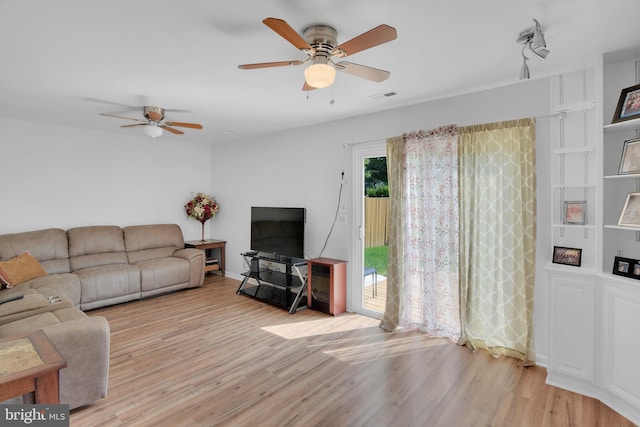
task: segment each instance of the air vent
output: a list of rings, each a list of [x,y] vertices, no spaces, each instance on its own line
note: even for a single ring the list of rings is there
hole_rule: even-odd
[[[397,92],[393,91],[390,92],[368,96],[372,99],[379,99],[391,97],[397,95]]]

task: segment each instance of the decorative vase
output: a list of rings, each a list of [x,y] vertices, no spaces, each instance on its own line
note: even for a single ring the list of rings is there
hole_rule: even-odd
[[[204,234],[205,224],[206,220],[201,220],[201,242],[203,242],[205,241]]]

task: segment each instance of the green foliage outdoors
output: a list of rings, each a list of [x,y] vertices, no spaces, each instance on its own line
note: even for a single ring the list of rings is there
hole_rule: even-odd
[[[365,195],[371,197],[388,197],[388,187],[387,168],[386,157],[378,157],[374,158],[366,158],[364,161],[364,187]]]
[[[366,189],[366,196],[369,197],[388,197],[389,195],[389,189],[387,184],[385,184],[378,187]]]
[[[386,157],[376,157],[374,158],[366,158],[364,161],[364,191],[366,196],[371,197],[389,197]],[[364,263],[365,267],[375,267],[379,275],[387,276],[387,266],[388,246],[377,246],[379,247],[365,248],[364,253]]]
[[[385,276],[387,276],[387,266],[388,248],[385,244],[385,246],[381,246],[368,248],[365,248],[364,253],[364,263],[365,267],[372,267],[376,268],[378,274]]]

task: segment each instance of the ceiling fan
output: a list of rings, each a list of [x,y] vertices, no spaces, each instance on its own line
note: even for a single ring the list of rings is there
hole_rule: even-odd
[[[285,66],[292,66],[311,63],[305,70],[305,82],[302,89],[307,91],[330,86],[334,81],[337,70],[376,82],[385,81],[389,76],[391,72],[345,61],[336,62],[336,60],[396,39],[397,35],[395,28],[383,24],[339,45],[337,43],[337,32],[334,28],[327,25],[313,25],[305,29],[302,36],[298,33],[284,20],[276,18],[266,18],[262,22],[308,56],[306,60],[296,60],[238,65],[240,69],[252,69]]]
[[[143,112],[145,119],[141,119],[121,116],[103,113],[99,113],[104,116],[105,116],[137,121],[138,123],[127,125],[122,125],[121,127],[126,127],[145,126],[144,131],[146,135],[154,138],[161,136],[164,130],[180,135],[185,133],[184,132],[173,127],[181,127],[197,129],[201,129],[203,128],[202,124],[179,122],[169,122],[163,121],[165,117],[165,109],[160,107],[152,106],[143,106]]]

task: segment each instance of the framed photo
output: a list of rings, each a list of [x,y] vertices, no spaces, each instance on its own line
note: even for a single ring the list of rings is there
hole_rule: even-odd
[[[563,224],[586,224],[586,215],[587,211],[586,206],[586,201],[564,201],[564,211]]]
[[[640,280],[640,261],[635,259],[620,257],[616,256],[614,260],[613,270],[612,272],[613,274]]]
[[[577,248],[573,248],[554,246],[553,253],[553,257],[552,261],[553,263],[569,265],[574,266],[580,266],[581,264],[582,249]]]
[[[640,138],[634,139],[625,141],[622,153],[619,169],[619,174],[640,174]]]
[[[618,225],[636,227],[640,227],[640,193],[636,192],[637,193],[628,193],[625,203],[618,221]]]
[[[633,119],[640,117],[640,84],[623,89],[622,90],[612,122],[615,123]]]

